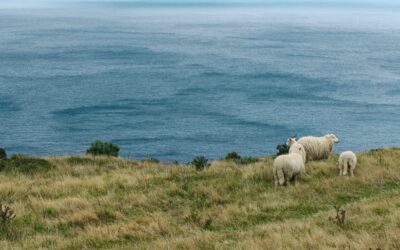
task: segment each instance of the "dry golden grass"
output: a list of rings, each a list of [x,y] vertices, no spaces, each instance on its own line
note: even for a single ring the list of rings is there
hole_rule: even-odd
[[[306,173],[302,175],[299,185],[275,189],[273,183],[271,158],[265,157],[259,162],[248,165],[238,165],[232,162],[218,161],[199,173],[193,167],[168,165],[103,157],[75,157],[45,158],[55,168],[31,173],[9,168],[0,172],[0,201],[14,209],[17,216],[9,223],[0,225],[0,249],[219,249],[400,249],[400,149],[383,149],[358,154],[359,161],[354,178],[339,177],[335,168],[336,154],[327,161],[310,163],[306,167]],[[340,226],[328,219],[335,215],[334,205],[343,206],[347,211],[344,225]]]

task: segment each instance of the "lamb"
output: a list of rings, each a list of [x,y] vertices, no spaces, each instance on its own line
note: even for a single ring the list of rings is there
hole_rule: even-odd
[[[302,145],[298,143],[294,143],[291,147],[291,152],[288,154],[278,156],[274,161],[273,166],[273,172],[275,180],[275,187],[278,187],[280,185],[288,185],[289,182],[296,184],[297,178],[298,176],[305,168],[306,151]]]
[[[351,151],[345,151],[340,154],[337,164],[337,168],[338,167],[340,172],[339,175],[342,176],[346,176],[349,171],[350,178],[351,177],[353,176],[353,172],[356,167],[357,162],[357,158],[355,154]]]
[[[320,137],[308,136],[300,138],[297,142],[304,146],[304,148],[306,152],[307,159],[305,160],[308,162],[314,160],[321,160],[328,159],[329,156],[333,149],[334,144],[339,142],[339,139],[333,134],[327,134],[327,135]]]

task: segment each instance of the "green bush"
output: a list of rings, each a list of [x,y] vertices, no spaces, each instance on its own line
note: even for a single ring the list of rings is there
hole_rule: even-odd
[[[255,157],[242,157],[237,153],[234,150],[226,155],[224,159],[226,160],[233,161],[238,164],[244,165],[254,163],[259,161],[259,158]]]
[[[241,159],[241,157],[237,152],[233,151],[229,152],[225,157],[225,160],[237,160]]]
[[[202,170],[207,166],[208,160],[209,159],[207,159],[203,156],[197,156],[192,160],[191,165],[194,165],[197,171],[201,171]]]
[[[91,146],[86,152],[87,154],[98,155],[104,155],[118,157],[120,148],[119,147],[118,145],[98,140],[91,144]]]
[[[17,154],[10,157],[12,158],[1,160],[0,165],[0,169],[8,171],[12,170],[16,170],[27,174],[34,174],[32,173],[47,171],[55,167],[50,163],[47,160],[29,156],[26,156],[21,154]]]
[[[284,154],[288,154],[289,150],[289,146],[285,143],[283,144],[278,144],[276,147],[276,149],[279,151],[275,154],[278,156]]]
[[[5,149],[1,148],[0,149],[0,161],[2,159],[6,159],[7,157],[7,155]]]

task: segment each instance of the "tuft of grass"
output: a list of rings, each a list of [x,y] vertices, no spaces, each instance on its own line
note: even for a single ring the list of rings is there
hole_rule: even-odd
[[[255,163],[259,161],[259,158],[255,157],[251,157],[247,156],[246,157],[242,157],[239,159],[238,159],[234,161],[238,164],[244,165],[247,165]]]

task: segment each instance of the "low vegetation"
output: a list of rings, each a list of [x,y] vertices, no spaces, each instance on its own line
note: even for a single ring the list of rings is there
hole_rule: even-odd
[[[233,151],[231,151],[226,155],[224,159],[227,161],[232,161],[236,163],[236,164],[243,165],[254,163],[255,163],[260,160],[256,157],[251,157],[247,156],[243,157],[238,154],[237,152]]]
[[[118,157],[120,149],[118,145],[106,142],[100,141],[101,140],[96,140],[96,141],[92,143],[90,148],[86,151],[87,154],[96,155],[102,155]]]
[[[358,165],[353,178],[339,177],[335,165],[338,155],[333,155],[326,161],[308,163],[298,185],[279,188],[273,188],[272,157],[257,158],[257,162],[243,165],[231,160],[215,161],[201,171],[197,171],[195,165],[180,165],[157,163],[153,161],[137,161],[101,156],[31,158],[19,156],[0,161],[4,169],[0,172],[0,203],[12,209],[16,216],[0,224],[0,249],[226,249],[400,249],[400,149],[380,149],[358,154]],[[22,170],[26,163],[35,169],[30,171]]]
[[[278,156],[280,155],[287,154],[289,151],[289,146],[285,143],[281,143],[283,144],[278,144],[276,147],[277,151],[276,155]]]
[[[26,156],[21,154],[17,154],[12,156],[12,157],[8,159],[4,159],[0,160],[0,170],[3,170],[8,172],[12,171],[16,171],[21,172],[27,174],[34,174],[40,172],[44,172],[48,171],[54,167],[50,162],[44,159],[34,157]]]
[[[197,156],[192,160],[191,165],[193,165],[197,171],[202,171],[206,167],[208,163],[208,159],[201,155],[202,156]]]
[[[5,149],[1,148],[0,149],[0,161],[2,159],[6,159],[7,157],[7,155]]]

